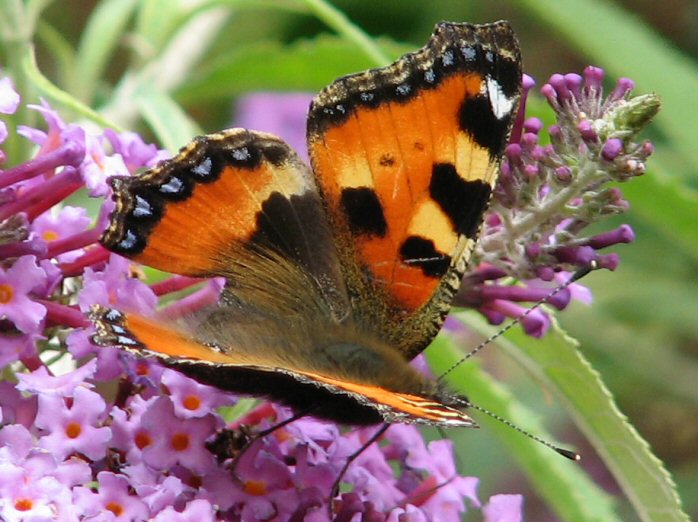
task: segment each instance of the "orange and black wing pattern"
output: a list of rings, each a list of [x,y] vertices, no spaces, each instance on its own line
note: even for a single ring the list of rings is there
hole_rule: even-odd
[[[512,30],[506,21],[492,24],[439,23],[426,46],[388,66],[341,78],[319,93],[312,103],[308,120],[308,145],[314,172],[328,215],[354,312],[360,322],[380,331],[410,359],[425,348],[439,329],[472,250],[497,177],[500,159],[509,137],[520,97],[522,70],[518,44]]]
[[[244,248],[267,250],[293,260],[324,285],[340,286],[336,260],[325,217],[312,174],[295,152],[284,142],[273,135],[242,129],[230,129],[219,133],[197,137],[174,157],[136,177],[114,177],[111,181],[117,206],[100,241],[105,247],[145,265],[178,274],[202,277],[221,276],[235,278],[235,264]],[[336,295],[342,290],[332,289]]]

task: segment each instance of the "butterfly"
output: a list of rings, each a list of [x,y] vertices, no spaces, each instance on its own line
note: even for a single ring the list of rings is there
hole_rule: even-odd
[[[516,38],[507,21],[489,24],[439,23],[425,46],[384,67],[339,78],[313,98],[307,120],[307,140],[312,169],[282,140],[271,134],[236,128],[196,138],[172,158],[138,176],[111,178],[116,208],[100,241],[105,248],[145,265],[186,276],[226,278],[219,304],[183,321],[165,321],[96,305],[90,315],[97,329],[92,341],[101,346],[116,346],[140,356],[152,357],[200,382],[233,392],[268,398],[301,413],[346,424],[419,423],[440,426],[475,426],[467,411],[467,400],[420,374],[409,363],[429,345],[441,327],[474,248],[516,114],[521,93],[521,56]]]

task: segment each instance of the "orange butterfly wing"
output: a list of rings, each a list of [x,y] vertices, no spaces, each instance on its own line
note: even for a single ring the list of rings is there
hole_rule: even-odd
[[[500,158],[508,139],[520,97],[521,68],[518,44],[507,22],[479,26],[451,23],[440,23],[426,46],[386,67],[341,78],[322,91],[313,101],[308,120],[308,140],[313,169],[328,213],[353,308],[359,320],[378,329],[410,358],[423,350],[440,328],[475,242],[497,176]]]

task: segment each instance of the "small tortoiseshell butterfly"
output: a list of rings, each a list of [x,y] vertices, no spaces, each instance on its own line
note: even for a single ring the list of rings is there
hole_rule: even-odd
[[[502,21],[491,24],[440,23],[423,49],[405,55],[389,66],[340,78],[320,92],[311,103],[306,129],[312,170],[279,137],[239,128],[196,138],[175,156],[137,177],[112,178],[116,208],[101,241],[106,248],[146,265],[170,272],[197,277],[224,276],[228,281],[218,305],[184,324],[168,324],[134,314],[97,307],[91,313],[98,330],[93,340],[99,345],[118,346],[138,355],[151,356],[199,381],[229,391],[266,397],[313,416],[351,424],[407,422],[446,426],[474,426],[473,420],[463,411],[468,402],[421,375],[408,363],[428,346],[441,327],[474,246],[519,103],[522,73],[519,46],[510,25]]]

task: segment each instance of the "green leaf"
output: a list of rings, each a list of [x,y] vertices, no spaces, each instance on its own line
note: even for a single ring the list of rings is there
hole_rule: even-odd
[[[76,62],[75,51],[65,37],[65,33],[58,30],[40,18],[37,24],[37,36],[52,59],[55,66],[55,70],[58,75],[58,84],[67,85],[74,74]]]
[[[633,180],[629,183],[621,185],[622,192],[632,204],[632,213],[644,220],[673,243],[690,254],[698,262],[698,229],[695,225],[698,221],[698,194],[680,185],[679,181],[666,177],[660,178],[650,173],[639,179]]]
[[[42,95],[53,102],[73,111],[78,115],[94,122],[103,127],[110,127],[118,131],[122,131],[121,127],[106,119],[101,115],[68,93],[62,90],[52,83],[41,73],[36,63],[33,48],[28,48],[22,60],[22,67],[27,78]]]
[[[167,149],[174,152],[187,143],[195,136],[202,134],[202,130],[198,126],[169,95],[146,84],[142,84],[136,92],[136,103],[144,119],[152,129],[161,144]]]
[[[76,59],[77,65],[76,70],[77,74],[73,79],[70,89],[80,99],[90,102],[102,74],[120,40],[137,4],[137,0],[103,0],[97,4],[88,21],[80,40]]]
[[[366,34],[360,27],[351,22],[347,16],[328,2],[321,0],[303,0],[308,9],[329,26],[334,29],[348,41],[353,42],[357,49],[359,49],[373,62],[373,66],[381,66],[389,61],[387,56],[377,44],[377,42]]]
[[[184,104],[215,99],[224,99],[250,91],[267,89],[286,90],[306,90],[315,91],[337,77],[373,66],[372,60],[362,53],[357,53],[355,44],[334,36],[323,35],[312,40],[303,40],[288,46],[283,46],[276,42],[260,42],[241,49],[236,49],[227,54],[204,70],[193,75],[187,83],[177,90],[175,97]],[[408,48],[385,40],[381,46],[390,56],[397,56]]]
[[[577,464],[566,459],[539,443],[524,436],[505,424],[482,414],[475,413],[478,422],[484,425],[483,429],[496,434],[525,472],[539,494],[562,520],[581,522],[602,521],[611,522],[620,520],[614,512],[612,498],[593,483]],[[534,434],[549,438],[534,414],[518,401],[511,393],[485,373],[476,363],[470,361],[456,368],[448,377],[450,388],[467,396],[476,404],[485,405],[500,416]],[[439,335],[428,352],[430,364],[435,372],[442,373],[463,355],[446,335]]]
[[[683,164],[683,173],[698,181],[698,170],[692,167],[698,164],[698,149],[695,145],[695,138],[698,134],[698,67],[686,56],[681,53],[632,13],[619,7],[615,2],[599,0],[524,0],[516,4],[526,8],[529,13],[540,18],[564,39],[571,43],[593,62],[602,66],[615,76],[628,76],[635,80],[640,90],[657,92],[663,99],[663,107],[656,119],[656,123],[670,140],[671,147],[682,156]]]
[[[162,48],[181,20],[180,2],[174,2],[171,0],[146,0],[140,2],[136,18],[135,33],[144,39],[150,44],[152,51],[156,51]]]
[[[228,15],[220,10],[210,9],[196,12],[195,16],[186,17],[183,23],[166,43],[157,56],[150,60],[147,66],[133,69],[124,74],[106,104],[101,109],[105,114],[127,126],[133,127],[139,115],[133,103],[133,93],[146,86],[154,92],[169,93],[178,86],[188,81],[196,64],[205,56],[209,47],[220,31],[226,26]]]
[[[661,462],[652,453],[648,445],[627,421],[625,416],[619,411],[610,393],[578,349],[577,342],[565,335],[558,327],[554,327],[541,341],[525,335],[521,330],[514,330],[507,334],[507,339],[499,339],[497,343],[513,356],[536,378],[545,384],[563,400],[575,422],[595,448],[633,506],[640,519],[644,521],[688,521],[688,517],[683,511],[672,479]],[[470,320],[467,322],[482,331],[492,330],[481,320]]]

